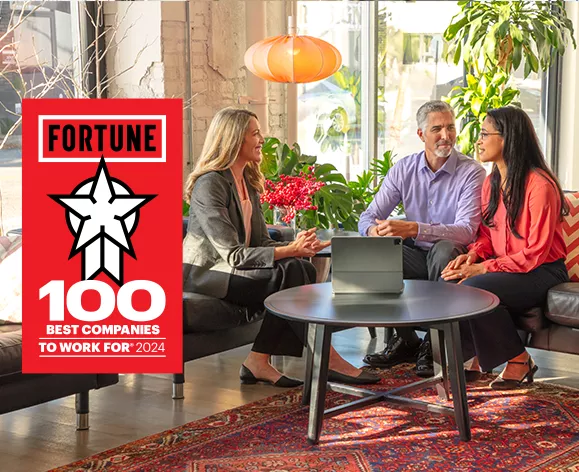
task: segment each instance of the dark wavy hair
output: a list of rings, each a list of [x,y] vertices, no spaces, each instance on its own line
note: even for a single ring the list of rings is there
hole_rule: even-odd
[[[503,156],[507,169],[507,174],[503,196],[503,200],[507,213],[507,219],[508,227],[517,238],[523,239],[516,230],[516,223],[524,203],[526,181],[530,172],[539,171],[557,190],[560,196],[561,204],[561,218],[569,213],[569,208],[558,180],[546,164],[532,121],[522,109],[511,106],[488,110],[487,116],[504,140]],[[491,186],[489,203],[482,213],[483,224],[489,227],[495,226],[493,221],[500,199],[501,176],[498,167],[494,164],[489,182]]]

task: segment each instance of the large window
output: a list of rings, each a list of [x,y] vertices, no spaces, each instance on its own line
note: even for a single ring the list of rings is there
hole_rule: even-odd
[[[330,78],[318,82],[298,85],[298,140],[303,152],[318,156],[318,163],[333,163],[347,178],[358,173],[364,169],[364,160],[361,155],[361,128],[362,86],[361,53],[362,2],[337,2],[299,1],[298,6],[298,33],[319,37],[333,44],[342,54],[342,68]]]
[[[300,34],[309,34],[329,41],[339,49],[343,56],[343,68],[333,76],[323,81],[299,85],[298,98],[298,138],[303,152],[319,156],[317,161],[333,163],[349,180],[365,169],[373,158],[380,157],[388,150],[392,150],[398,159],[422,149],[423,145],[416,135],[416,113],[421,104],[429,100],[448,96],[454,86],[461,85],[464,79],[463,66],[449,63],[444,59],[445,45],[443,34],[453,17],[460,9],[457,2],[424,1],[416,2],[378,1],[376,11],[367,7],[374,2],[308,1],[298,1],[298,29]],[[523,81],[522,69],[514,73],[513,84],[521,90],[520,103],[532,119],[542,143],[547,144],[542,98],[542,82],[540,74],[532,74]],[[371,29],[371,22],[377,28],[377,39],[370,43],[370,53],[376,57],[377,83],[373,90],[365,89],[372,82],[364,53],[365,32]],[[373,135],[361,127],[367,103],[375,98],[377,103],[376,116],[376,147],[364,142]],[[375,155],[364,156],[372,149],[376,149]],[[362,92],[370,100],[362,99]]]
[[[379,129],[378,154],[382,155],[387,150],[391,150],[400,158],[422,149],[421,143],[416,134],[416,112],[424,102],[446,96],[455,85],[460,85],[463,79],[463,65],[448,64],[443,58],[444,42],[442,35],[452,18],[459,10],[456,2],[423,1],[414,3],[390,1],[379,1],[379,9],[377,54],[378,58],[378,109]]]
[[[21,129],[19,125],[22,98],[31,97],[43,97],[50,98],[67,96],[73,88],[72,54],[73,50],[73,26],[71,22],[71,2],[64,1],[60,2],[2,1],[0,5],[0,190],[0,214],[3,232],[21,227],[22,216]]]

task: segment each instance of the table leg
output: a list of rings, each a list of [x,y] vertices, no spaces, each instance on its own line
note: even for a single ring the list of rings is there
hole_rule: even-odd
[[[308,432],[308,443],[313,444],[318,444],[324,416],[328,369],[331,340],[331,328],[324,325],[315,325],[316,332],[313,359],[312,380]]]
[[[444,325],[447,346],[449,371],[455,417],[461,440],[468,442],[471,438],[470,421],[469,417],[466,390],[466,385],[459,326],[459,322],[452,322]]]
[[[442,375],[442,383],[438,383],[436,387],[439,397],[445,400],[449,400],[449,384],[444,338],[444,331],[441,329],[430,328],[430,334],[432,347],[434,367],[434,375],[437,376]]]
[[[310,402],[312,379],[313,357],[313,353],[314,349],[316,332],[316,325],[311,323],[307,325],[306,338],[306,349],[305,370],[302,399],[302,405],[306,405]]]

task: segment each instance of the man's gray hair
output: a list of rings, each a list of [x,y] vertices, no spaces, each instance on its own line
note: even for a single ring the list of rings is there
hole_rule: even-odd
[[[424,129],[427,123],[428,115],[434,112],[450,112],[454,118],[455,116],[454,111],[451,106],[447,103],[443,101],[439,100],[433,100],[425,103],[419,108],[416,115],[417,125],[419,129]]]

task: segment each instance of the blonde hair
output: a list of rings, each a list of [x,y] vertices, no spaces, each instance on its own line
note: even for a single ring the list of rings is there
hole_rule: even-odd
[[[189,202],[196,181],[200,176],[213,171],[222,171],[230,168],[235,162],[242,147],[246,133],[249,127],[251,118],[258,118],[253,112],[243,109],[229,107],[219,111],[214,117],[208,130],[201,155],[193,171],[187,179],[184,197]],[[252,162],[247,164],[244,172],[248,182],[258,193],[262,193],[264,189],[264,178],[258,163]]]

